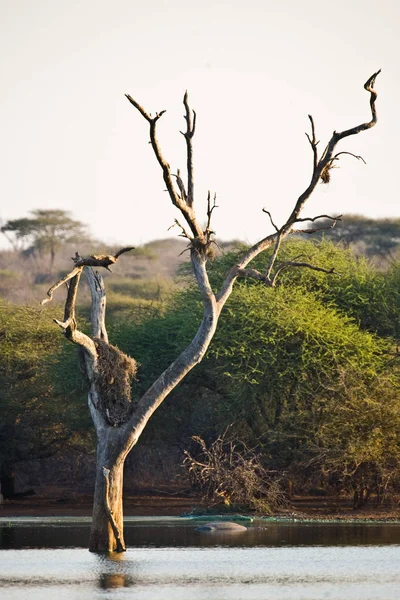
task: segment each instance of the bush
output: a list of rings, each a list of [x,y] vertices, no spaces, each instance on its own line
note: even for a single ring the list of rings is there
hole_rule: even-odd
[[[267,471],[262,464],[259,456],[242,442],[237,442],[227,439],[227,430],[208,446],[200,436],[193,436],[193,441],[200,447],[200,451],[195,456],[188,451],[185,451],[184,465],[188,470],[194,486],[199,488],[203,494],[203,499],[209,504],[224,504],[226,508],[233,509],[252,510],[258,513],[265,513],[269,514],[274,510],[287,505],[287,498],[280,484],[277,474]]]

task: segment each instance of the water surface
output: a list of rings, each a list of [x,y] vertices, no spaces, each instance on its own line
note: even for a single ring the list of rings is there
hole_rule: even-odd
[[[112,556],[91,554],[86,549],[89,526],[88,519],[24,519],[0,519],[0,595],[7,600],[72,600],[133,598],[137,600],[323,600],[398,600],[400,596],[400,524],[278,523],[259,521],[250,524],[247,532],[236,534],[202,534],[195,531],[196,522],[179,519],[142,518],[128,519],[126,525],[126,539],[130,548],[122,555]]]

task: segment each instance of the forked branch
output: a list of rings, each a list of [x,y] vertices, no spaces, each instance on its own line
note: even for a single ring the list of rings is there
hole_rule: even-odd
[[[139,103],[128,94],[125,95],[129,101],[140,113],[147,121],[150,127],[150,141],[156,158],[162,169],[164,182],[173,205],[180,211],[190,229],[192,235],[191,239],[196,240],[196,247],[198,251],[203,245],[206,252],[207,248],[207,241],[193,208],[194,200],[194,180],[193,157],[193,149],[192,140],[195,132],[196,120],[196,113],[190,109],[188,101],[188,96],[186,91],[183,102],[185,107],[186,132],[181,132],[186,141],[187,151],[187,188],[185,188],[183,181],[178,170],[176,175],[173,175],[169,164],[164,157],[159,143],[157,137],[156,125],[158,120],[165,112],[156,113],[156,117],[151,117]],[[175,177],[179,191],[174,187],[173,177]]]
[[[297,200],[292,211],[284,225],[279,229],[272,223],[276,230],[275,234],[270,235],[259,241],[244,254],[238,263],[229,272],[217,296],[218,305],[222,307],[231,293],[234,282],[238,276],[242,276],[246,267],[258,254],[274,244],[277,251],[281,242],[288,234],[292,232],[295,224],[302,221],[300,214],[306,202],[314,191],[325,169],[332,165],[332,161],[336,160],[341,153],[334,154],[338,142],[346,137],[357,134],[374,126],[377,121],[376,102],[377,94],[374,88],[376,78],[380,72],[380,69],[370,77],[363,86],[370,94],[371,120],[341,132],[334,131],[321,157],[318,157],[317,147],[318,143],[316,136],[314,120],[310,114],[311,135],[306,134],[313,151],[313,169],[310,183]],[[276,252],[269,266],[270,276],[272,276],[272,268],[278,252]]]

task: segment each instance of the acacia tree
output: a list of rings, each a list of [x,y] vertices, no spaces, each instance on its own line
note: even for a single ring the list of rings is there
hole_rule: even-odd
[[[364,87],[370,95],[371,120],[341,132],[334,131],[323,152],[319,156],[314,121],[310,115],[311,133],[306,134],[312,150],[313,163],[310,183],[297,200],[290,215],[281,227],[276,226],[270,213],[264,209],[275,231],[244,252],[240,259],[231,267],[218,291],[212,290],[207,271],[207,263],[213,252],[213,232],[211,228],[212,213],[216,206],[208,194],[207,222],[205,228],[201,226],[194,209],[193,141],[196,123],[196,113],[190,109],[187,92],[184,97],[186,128],[184,135],[187,153],[187,177],[184,183],[179,170],[173,174],[157,139],[157,124],[165,111],[152,116],[130,95],[125,96],[149,124],[150,141],[172,203],[180,212],[185,223],[176,222],[188,242],[193,272],[201,295],[204,311],[196,334],[187,346],[137,401],[131,402],[130,383],[136,369],[135,361],[109,344],[105,323],[106,296],[100,274],[93,272],[92,267],[108,268],[117,261],[118,257],[132,248],[123,248],[114,256],[95,255],[84,259],[76,253],[74,270],[50,288],[46,302],[51,299],[54,291],[65,282],[69,281],[63,321],[56,321],[70,341],[80,346],[84,356],[87,376],[90,387],[88,401],[97,436],[97,467],[90,546],[90,551],[124,551],[122,496],[123,468],[126,457],[137,441],[153,413],[190,370],[201,361],[214,335],[221,312],[231,293],[236,279],[244,277],[255,278],[274,288],[279,272],[290,267],[305,267],[330,273],[334,271],[297,260],[277,262],[281,241],[296,230],[296,224],[316,221],[320,217],[306,218],[300,216],[302,209],[320,181],[326,181],[332,168],[341,155],[350,153],[336,152],[337,144],[343,139],[373,127],[377,121],[375,103],[377,96],[374,86],[379,70],[367,80]],[[79,282],[85,268],[92,295],[92,337],[79,331],[75,313],[75,307]],[[247,266],[262,251],[272,246],[273,251],[265,273]],[[331,225],[335,224],[337,218],[325,215],[320,215],[329,218]]]
[[[75,242],[83,239],[85,232],[85,228],[82,223],[71,218],[68,212],[61,209],[37,209],[30,211],[32,216],[8,221],[0,228],[0,230],[12,245],[14,250],[19,250],[23,249],[28,253],[48,254],[50,258],[49,268],[51,273],[53,268],[56,254],[62,245],[67,242]]]

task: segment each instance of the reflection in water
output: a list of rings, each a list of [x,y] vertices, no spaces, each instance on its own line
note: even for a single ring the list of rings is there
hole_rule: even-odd
[[[125,525],[125,539],[128,547],[206,547],[225,546],[229,547],[282,546],[320,546],[377,545],[400,544],[400,523],[338,523],[326,522],[298,523],[277,521],[257,520],[249,524],[248,531],[238,536],[221,533],[206,534],[196,531],[198,521],[187,519],[138,519],[132,521],[128,520]],[[73,522],[60,518],[47,524],[46,519],[41,519],[35,522],[16,519],[10,521],[0,518],[0,548],[8,549],[29,548],[45,548],[76,547],[87,548],[88,544],[90,525],[88,521]]]
[[[126,575],[122,574],[108,573],[104,573],[100,575],[99,582],[99,587],[102,589],[121,588],[130,586],[127,580]]]
[[[94,554],[94,556],[99,568],[99,587],[102,589],[113,589],[118,588],[131,587],[134,583],[132,576],[128,575],[125,558],[125,554],[118,553],[111,553],[109,554]]]

